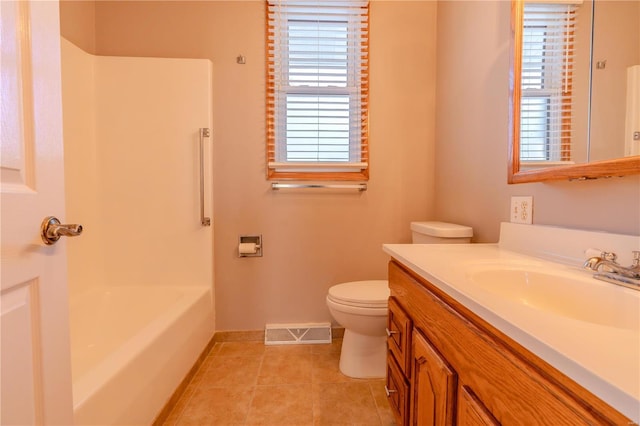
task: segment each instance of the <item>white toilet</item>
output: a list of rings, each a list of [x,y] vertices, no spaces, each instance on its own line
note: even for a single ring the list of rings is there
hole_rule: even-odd
[[[387,350],[386,341],[389,289],[387,280],[372,280],[351,282],[334,285],[330,288],[326,299],[328,308],[336,322],[345,328],[340,359],[340,371],[347,376],[355,378],[381,378],[385,376]],[[473,232],[470,227],[440,222],[411,222],[412,238],[414,244],[436,244],[469,243]]]

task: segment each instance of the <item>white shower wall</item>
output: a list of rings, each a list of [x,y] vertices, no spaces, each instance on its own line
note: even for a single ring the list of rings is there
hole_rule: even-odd
[[[82,238],[77,239],[67,246],[69,263],[68,276],[70,293],[75,293],[90,286],[103,284],[104,258],[100,241],[102,241],[99,215],[98,180],[96,151],[97,151],[95,112],[95,71],[96,61],[94,56],[87,54],[63,38],[61,38],[61,55],[63,98],[63,120],[66,208],[69,222],[82,223],[84,228]]]
[[[68,220],[84,224],[83,237],[68,244],[70,293],[81,291],[93,285],[213,285],[213,260],[212,227],[203,227],[200,222],[198,129],[211,126],[211,62],[207,60],[150,58],[104,57],[90,55],[63,39],[63,72],[65,166]],[[211,162],[211,138],[205,140],[205,214],[212,215]]]

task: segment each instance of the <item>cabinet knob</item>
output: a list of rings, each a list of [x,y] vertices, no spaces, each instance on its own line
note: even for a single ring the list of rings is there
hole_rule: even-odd
[[[388,337],[390,337],[394,334],[396,334],[399,332],[394,330],[388,330],[390,329],[386,328],[386,333]]]
[[[385,384],[385,392],[387,397],[390,397],[392,393],[397,393],[397,390],[389,389]]]

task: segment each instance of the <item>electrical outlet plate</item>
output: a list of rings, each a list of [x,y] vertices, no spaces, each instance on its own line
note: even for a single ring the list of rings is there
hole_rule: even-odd
[[[533,198],[532,196],[511,196],[510,222],[515,223],[532,224]]]

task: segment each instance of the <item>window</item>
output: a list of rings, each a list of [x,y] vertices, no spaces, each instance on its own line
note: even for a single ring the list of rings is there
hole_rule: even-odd
[[[272,179],[325,180],[366,180],[368,176],[368,2],[361,0],[323,0],[269,0],[267,4],[267,142],[268,177]]]
[[[520,158],[522,162],[571,162],[572,98],[572,79],[575,25],[577,5],[564,3],[545,3],[527,2],[524,7],[524,24],[522,54],[522,86],[520,132]]]

